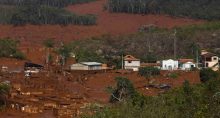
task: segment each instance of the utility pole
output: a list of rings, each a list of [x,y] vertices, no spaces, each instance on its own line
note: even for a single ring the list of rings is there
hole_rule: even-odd
[[[199,57],[198,50],[198,46],[196,46],[196,68],[200,67],[199,66]]]
[[[176,34],[177,32],[175,28],[174,33],[174,59],[176,59],[177,54],[176,56],[177,52],[176,49],[177,51],[176,42]]]
[[[122,53],[122,58],[121,62],[122,60],[122,65],[121,69],[123,70],[124,68],[124,64],[123,60],[124,62],[123,55]]]

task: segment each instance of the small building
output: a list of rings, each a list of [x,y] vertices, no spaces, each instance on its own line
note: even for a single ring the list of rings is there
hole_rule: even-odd
[[[102,70],[102,63],[94,62],[82,62],[80,63],[72,64],[70,67],[71,70]]]
[[[205,68],[210,68],[215,71],[219,70],[219,61],[220,59],[216,54],[208,52],[203,50],[201,54],[201,59],[202,67]]]
[[[161,70],[178,70],[178,61],[170,59],[166,60],[162,60],[162,65]]]
[[[37,64],[29,62],[25,62],[24,67],[25,72],[28,73],[40,73],[38,72],[44,68],[44,66]]]
[[[138,70],[140,66],[140,59],[138,59],[131,55],[126,55],[123,60],[124,60],[124,69],[130,69],[134,71],[138,71]]]
[[[184,70],[191,70],[196,67],[196,64],[195,64],[193,59],[180,59],[178,60],[179,62],[179,69]]]

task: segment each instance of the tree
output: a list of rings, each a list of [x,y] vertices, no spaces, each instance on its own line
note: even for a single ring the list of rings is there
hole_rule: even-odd
[[[200,80],[203,82],[210,81],[208,80],[216,79],[218,77],[218,73],[214,71],[210,68],[206,68],[208,69],[202,69],[200,72]]]
[[[109,92],[111,93],[110,102],[114,102],[118,101],[120,102],[130,98],[133,98],[136,94],[137,93],[134,88],[132,83],[125,77],[116,77],[115,79],[117,83],[116,87],[115,88],[109,87],[108,88]]]
[[[47,39],[43,41],[43,43],[46,48],[46,64],[48,65],[48,69],[50,65],[53,60],[52,59],[52,55],[50,54],[51,50],[54,46],[55,42],[54,44],[54,40],[51,39]]]
[[[142,77],[143,76],[147,78],[151,78],[149,77],[155,76],[160,74],[160,70],[158,68],[152,67],[143,67],[139,69],[139,73]]]
[[[19,59],[23,59],[25,58],[24,54],[17,49],[19,42],[15,40],[9,39],[0,39],[0,57],[15,58]]]
[[[10,89],[10,86],[7,84],[5,84],[1,83],[0,86],[0,105],[7,105],[7,97],[9,93]]]

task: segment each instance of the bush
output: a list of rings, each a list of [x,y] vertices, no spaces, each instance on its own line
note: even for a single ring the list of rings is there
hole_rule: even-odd
[[[169,73],[168,77],[169,77],[173,79],[174,79],[178,78],[179,74],[177,73]]]
[[[0,39],[0,57],[5,57],[12,58],[23,59],[25,58],[24,54],[17,49],[18,43],[20,42],[10,39]]]
[[[148,78],[152,76],[160,75],[160,70],[158,68],[152,67],[143,67],[139,69],[139,73],[140,75],[145,77]]]
[[[209,68],[205,69],[202,69],[200,72],[200,78],[202,82],[205,82],[212,79],[216,79],[218,77],[218,73]]]

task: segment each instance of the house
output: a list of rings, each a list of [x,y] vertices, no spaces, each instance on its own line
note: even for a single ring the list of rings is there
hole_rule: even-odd
[[[178,60],[179,64],[179,69],[184,70],[191,70],[196,67],[196,64],[195,64],[193,59],[180,59]]]
[[[166,60],[162,60],[162,65],[161,70],[177,70],[178,68],[178,61],[170,59]]]
[[[102,64],[97,62],[82,62],[80,63],[73,64],[70,66],[70,70],[102,70]]]
[[[123,60],[124,60],[124,69],[130,69],[134,71],[138,71],[138,70],[140,66],[140,59],[138,59],[131,55],[126,55]]]
[[[219,61],[220,59],[216,54],[208,52],[203,50],[201,54],[201,59],[202,67],[205,68],[210,68],[215,71],[219,70]]]

